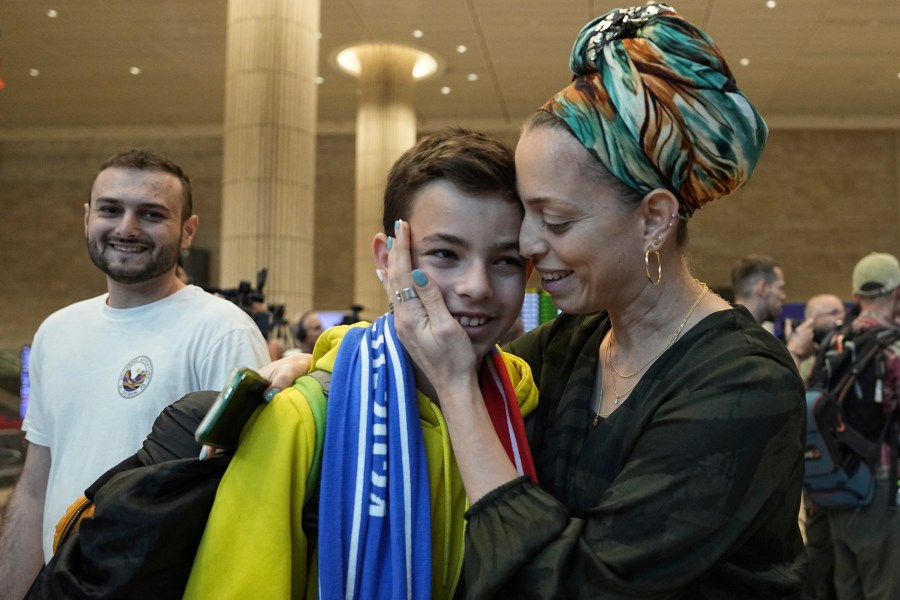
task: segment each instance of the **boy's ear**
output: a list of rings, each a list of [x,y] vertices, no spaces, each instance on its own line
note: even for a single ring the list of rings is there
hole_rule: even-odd
[[[375,259],[376,267],[385,271],[387,270],[388,260],[387,235],[383,233],[377,233],[373,240],[373,254]]]

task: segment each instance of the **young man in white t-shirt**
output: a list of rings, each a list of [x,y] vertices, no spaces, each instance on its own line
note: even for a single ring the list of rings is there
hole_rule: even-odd
[[[0,534],[0,585],[5,598],[23,597],[44,561],[50,559],[54,527],[66,509],[99,475],[137,450],[163,407],[190,391],[222,388],[235,366],[259,367],[269,362],[265,342],[255,323],[236,305],[182,282],[175,273],[180,251],[189,247],[198,227],[198,216],[192,213],[191,183],[180,167],[165,158],[143,150],[132,150],[114,155],[102,165],[92,187],[84,218],[86,246],[94,264],[107,275],[107,294],[65,307],[46,319],[35,335],[30,358],[32,393],[23,425],[29,446],[23,471],[9,502]]]

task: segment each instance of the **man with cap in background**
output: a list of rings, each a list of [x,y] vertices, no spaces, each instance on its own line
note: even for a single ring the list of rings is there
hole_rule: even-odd
[[[838,598],[898,599],[900,594],[900,515],[893,514],[896,507],[889,506],[889,498],[893,498],[896,482],[889,477],[891,460],[898,460],[892,453],[888,436],[897,436],[898,398],[900,394],[900,340],[886,349],[882,405],[886,421],[893,419],[883,445],[881,462],[878,466],[875,494],[871,503],[864,508],[827,511],[835,552],[835,586]],[[854,268],[852,277],[853,293],[860,306],[860,314],[850,325],[853,332],[876,328],[897,330],[900,313],[900,262],[891,254],[875,252],[861,259]],[[844,416],[849,426],[856,426],[850,414]]]

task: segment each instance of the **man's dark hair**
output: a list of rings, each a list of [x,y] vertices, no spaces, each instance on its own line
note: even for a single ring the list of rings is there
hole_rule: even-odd
[[[758,254],[750,254],[740,259],[731,272],[733,290],[735,295],[741,297],[746,297],[751,294],[756,281],[762,278],[768,283],[775,281],[776,277],[775,268],[779,266],[777,262],[769,256]]]
[[[408,220],[412,212],[414,197],[420,189],[434,181],[446,180],[464,192],[472,194],[497,193],[511,202],[519,203],[515,187],[515,168],[513,152],[499,141],[485,134],[454,126],[424,137],[408,150],[395,162],[388,175],[384,198],[383,227],[387,235],[394,235],[394,222],[399,219]]]
[[[182,189],[182,224],[193,214],[192,203],[192,191],[190,179],[177,164],[166,158],[151,151],[140,149],[130,149],[117,153],[106,160],[101,166],[98,173],[110,168],[134,169],[144,171],[153,171],[169,173],[179,179]]]

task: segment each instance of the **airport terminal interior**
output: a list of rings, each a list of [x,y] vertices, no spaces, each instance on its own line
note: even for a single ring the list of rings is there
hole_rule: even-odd
[[[258,287],[263,269],[265,301],[292,321],[311,308],[370,319],[386,311],[387,301],[372,269],[370,238],[380,227],[381,196],[388,166],[419,136],[453,124],[489,132],[514,148],[522,122],[571,78],[566,59],[576,32],[588,19],[618,6],[607,0],[468,0],[464,2],[421,0],[189,0],[74,0],[42,2],[0,1],[0,193],[3,284],[0,288],[0,506],[22,467],[24,444],[19,428],[28,390],[23,357],[40,322],[55,310],[105,291],[105,281],[83,250],[83,208],[95,170],[106,157],[125,147],[151,147],[179,162],[192,177],[200,230],[185,260],[196,284],[221,290]],[[784,317],[797,318],[807,297],[828,291],[850,302],[850,273],[857,259],[874,250],[900,255],[900,1],[886,0],[674,0],[674,8],[707,31],[726,56],[737,81],[770,126],[769,142],[752,181],[709,214],[699,213],[690,224],[692,270],[725,297],[732,264],[747,253],[775,256],[785,273],[787,299]],[[522,316],[543,321],[555,315],[532,279]]]

